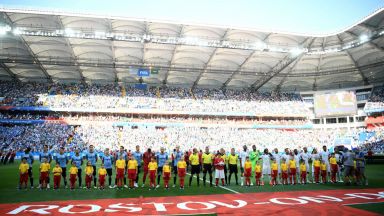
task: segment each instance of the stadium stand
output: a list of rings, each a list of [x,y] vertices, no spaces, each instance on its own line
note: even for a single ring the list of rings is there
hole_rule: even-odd
[[[136,19],[131,25],[116,25],[127,20],[106,18],[108,29],[100,26],[97,32],[105,34],[84,37],[83,28],[99,22],[98,18],[76,14],[71,15],[74,24],[68,32],[66,17],[32,10],[26,11],[2,9],[2,16],[11,26],[4,28],[5,40],[4,58],[1,65],[0,98],[1,147],[3,151],[18,151],[28,146],[38,150],[46,143],[55,151],[60,145],[72,150],[76,147],[84,149],[92,143],[100,151],[106,147],[115,149],[122,144],[131,149],[138,143],[158,150],[159,146],[166,146],[169,152],[175,145],[182,144],[184,151],[196,146],[202,150],[207,143],[214,149],[235,146],[238,151],[243,144],[257,144],[259,148],[318,148],[322,145],[329,147],[346,144],[367,149],[372,148],[377,154],[382,152],[383,129],[375,121],[381,121],[383,105],[382,69],[384,53],[380,44],[383,38],[382,24],[375,21],[383,16],[384,10],[380,10],[353,26],[346,32],[313,37],[307,35],[280,33],[270,34],[248,30],[224,29],[219,27],[199,26],[194,31],[193,26],[153,22],[147,32],[151,37],[135,38],[128,34],[136,30],[131,26],[143,26],[147,23]],[[358,86],[362,87],[356,90],[357,109],[353,116],[314,117],[314,96],[318,90],[334,91],[343,90],[347,91]],[[196,44],[182,37],[172,41],[162,37],[173,32],[157,32],[166,24],[168,29],[178,33],[180,27],[185,28],[183,37],[195,37],[196,41],[207,42]],[[133,50],[132,44],[138,44],[139,57],[120,53],[122,49]],[[45,20],[53,20],[52,29],[45,28]],[[218,32],[214,37],[206,32]],[[162,56],[167,59],[145,57]],[[309,92],[303,100],[303,91]],[[195,47],[198,51],[184,48]],[[226,35],[231,36],[220,42]],[[35,21],[36,16],[40,17],[39,21]],[[327,125],[328,121],[336,125]]]

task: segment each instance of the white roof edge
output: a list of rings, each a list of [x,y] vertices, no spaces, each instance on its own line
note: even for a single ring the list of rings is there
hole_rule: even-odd
[[[300,94],[313,94],[317,93],[317,94],[321,93],[322,94],[331,92],[346,91],[354,91],[367,88],[372,88],[375,86],[371,84],[370,85],[362,86],[353,87],[338,89],[335,88],[326,90],[310,91],[300,91]]]
[[[54,9],[50,10],[46,9],[26,8],[8,8],[0,4],[0,12],[24,13],[28,13],[44,15],[53,15],[70,16],[91,18],[95,18],[110,19],[130,21],[142,21],[160,23],[182,25],[187,25],[205,27],[215,28],[230,29],[248,31],[255,32],[272,33],[290,35],[294,36],[313,37],[325,37],[334,36],[338,34],[342,33],[360,24],[383,11],[384,11],[384,7],[380,7],[370,14],[353,24],[344,28],[339,31],[331,33],[311,33],[302,33],[282,31],[275,30],[271,29],[249,28],[232,26],[228,26],[208,24],[197,23],[189,22],[181,22],[166,20],[149,19],[117,16],[109,15],[101,15],[89,13],[81,13],[69,12],[61,10]]]

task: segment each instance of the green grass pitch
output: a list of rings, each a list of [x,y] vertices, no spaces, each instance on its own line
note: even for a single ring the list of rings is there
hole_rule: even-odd
[[[149,179],[147,178],[146,187],[141,188],[142,172],[139,177],[139,187],[134,190],[130,190],[126,189],[122,190],[112,189],[107,188],[102,191],[98,189],[85,190],[76,188],[73,192],[68,189],[64,189],[62,180],[61,189],[55,191],[50,189],[41,191],[35,187],[38,185],[38,162],[35,162],[33,169],[35,189],[30,189],[20,191],[16,189],[19,180],[18,169],[18,163],[7,165],[0,165],[1,180],[0,185],[0,203],[8,203],[61,200],[81,200],[113,198],[153,197],[158,196],[204,195],[215,194],[234,193],[230,191],[219,187],[209,187],[209,182],[205,188],[201,179],[199,188],[196,184],[196,178],[193,179],[192,187],[186,186],[185,190],[181,190],[177,187],[166,190],[162,187],[155,190],[148,190]],[[384,188],[384,165],[378,165],[368,165],[366,169],[366,175],[368,176],[369,186],[346,186],[342,183],[334,184],[314,184],[287,186],[280,185],[273,187],[269,185],[258,187],[246,187],[236,186],[234,177],[232,176],[231,184],[228,188],[241,193],[264,192],[277,192],[301,190],[318,190],[341,189],[372,188]],[[353,207],[359,208],[380,213],[384,212],[384,203],[379,204],[368,204],[352,206]],[[186,179],[186,185],[188,185],[189,177],[187,174]],[[51,173],[51,189],[53,184],[53,179]],[[83,185],[85,184],[84,175],[83,173]],[[170,186],[173,184],[173,179],[171,179]],[[113,176],[112,184],[115,182]],[[108,185],[108,179],[105,184]],[[79,185],[77,181],[76,187]]]

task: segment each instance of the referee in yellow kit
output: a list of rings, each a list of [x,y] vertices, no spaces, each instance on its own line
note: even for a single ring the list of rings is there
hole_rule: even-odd
[[[191,166],[191,175],[189,181],[189,186],[191,186],[193,175],[196,174],[197,180],[197,186],[199,186],[200,180],[199,176],[200,170],[200,162],[199,158],[198,151],[195,147],[193,150],[193,155],[192,153],[189,157],[189,159]]]
[[[212,183],[213,179],[212,175],[213,157],[214,157],[212,153],[209,152],[209,148],[208,145],[205,149],[205,151],[202,155],[203,171],[203,183],[205,187],[206,185],[206,177],[207,171],[209,174],[210,185],[211,187],[213,186]]]
[[[236,185],[238,185],[238,156],[239,155],[235,154],[235,149],[233,148],[231,149],[231,153],[228,157],[229,174],[228,181],[228,185],[230,185],[232,174],[234,174],[235,175]]]

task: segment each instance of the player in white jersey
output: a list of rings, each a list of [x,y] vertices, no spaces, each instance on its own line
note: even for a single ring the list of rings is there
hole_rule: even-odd
[[[343,154],[341,150],[340,152],[338,148],[335,148],[335,157],[338,165],[338,169],[336,181],[338,178],[338,182],[343,182],[343,174],[342,176],[343,168]]]
[[[294,157],[296,164],[296,173],[297,179],[300,179],[300,155],[297,149],[294,149]]]
[[[321,159],[326,165],[327,171],[327,177],[331,176],[330,175],[330,165],[329,161],[330,155],[328,151],[326,146],[325,145],[321,148],[323,148],[323,151],[320,153]],[[327,178],[326,181],[328,181]]]
[[[239,155],[240,159],[240,163],[241,177],[241,186],[243,186],[244,182],[243,180],[244,176],[243,177],[244,173],[244,167],[246,159],[249,155],[249,153],[246,145],[243,146],[243,151],[241,151]]]
[[[310,169],[309,165],[309,161],[311,157],[311,154],[308,152],[307,147],[304,147],[303,150],[300,155],[300,158],[303,159],[304,163],[305,163],[307,172],[307,176],[309,176]],[[309,177],[308,179],[307,177],[307,183],[308,181]]]
[[[281,174],[281,168],[280,163],[282,156],[278,153],[278,149],[276,147],[272,153],[273,158],[275,159],[278,166],[278,176],[282,175]],[[281,184],[280,179],[279,177],[278,180],[278,184]]]
[[[264,149],[264,152],[261,158],[263,162],[262,167],[262,180],[261,184],[263,185],[264,181],[264,176],[267,175],[268,175],[269,179],[269,182],[271,182],[271,165],[270,167],[271,159],[271,155],[268,151],[268,149]]]

